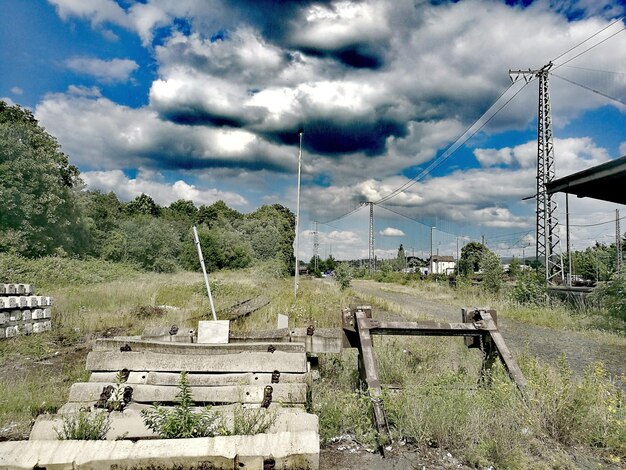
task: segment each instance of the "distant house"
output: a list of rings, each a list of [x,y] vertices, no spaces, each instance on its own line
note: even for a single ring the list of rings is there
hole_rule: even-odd
[[[429,267],[432,266],[431,273],[434,274],[442,274],[449,275],[454,273],[456,265],[456,263],[453,256],[446,256],[434,255],[431,261],[429,258]]]

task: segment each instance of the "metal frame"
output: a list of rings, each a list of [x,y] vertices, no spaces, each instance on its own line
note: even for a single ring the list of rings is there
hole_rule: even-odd
[[[350,346],[358,349],[359,388],[368,392],[372,401],[375,424],[380,435],[389,437],[389,427],[382,399],[382,388],[380,383],[373,349],[372,335],[447,336],[464,337],[466,345],[470,348],[479,348],[483,354],[481,381],[488,381],[490,369],[498,357],[522,394],[527,384],[526,379],[514,359],[497,327],[495,310],[485,309],[462,309],[462,323],[447,323],[427,321],[419,322],[395,322],[373,320],[371,306],[362,306],[343,310],[342,315],[343,330]]]

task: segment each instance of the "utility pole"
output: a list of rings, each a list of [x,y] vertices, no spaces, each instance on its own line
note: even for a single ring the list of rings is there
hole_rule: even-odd
[[[430,267],[429,274],[432,274],[434,265],[433,260],[433,230],[437,227],[431,226],[430,237]]]
[[[539,78],[538,127],[538,148],[536,210],[537,223],[536,234],[537,245],[536,250],[537,259],[543,259],[545,266],[545,279],[548,284],[553,285],[563,281],[563,272],[562,259],[558,251],[560,244],[556,202],[546,190],[546,184],[552,181],[555,175],[554,153],[548,75],[553,65],[550,61],[547,65],[535,70],[509,70],[510,79],[515,82],[523,78],[527,83],[534,78]]]
[[[314,268],[317,273],[318,270],[319,247],[318,228],[318,221],[315,221],[314,242]]]
[[[571,253],[570,234],[569,211],[569,193],[565,193],[566,201],[566,245],[568,261],[568,271],[567,284],[570,288],[572,285],[572,264]]]
[[[620,222],[619,209],[616,209],[616,253],[617,257],[616,262],[616,271],[619,277],[621,276],[622,270],[622,248],[621,237]]]
[[[369,247],[368,252],[369,268],[369,272],[370,276],[373,276],[375,270],[375,266],[374,235],[374,218],[373,213],[374,202],[362,202],[361,205],[369,205],[370,210],[369,227]]]
[[[299,286],[299,252],[298,254],[299,246],[299,230],[300,208],[300,197],[301,175],[302,144],[303,131],[299,130],[299,141],[298,164],[297,193],[297,201],[295,225],[295,267],[294,290],[294,302],[297,301],[297,294]]]

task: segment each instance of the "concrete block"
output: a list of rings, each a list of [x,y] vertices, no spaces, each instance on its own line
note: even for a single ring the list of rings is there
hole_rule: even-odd
[[[20,326],[20,334],[27,335],[32,334],[33,332],[33,324],[31,323],[24,323],[24,324]]]
[[[0,312],[0,325],[3,325],[8,322],[10,317],[4,312]]]
[[[30,307],[35,307],[39,306],[39,301],[37,296],[28,296],[27,299],[27,306]]]
[[[139,371],[178,372],[182,370],[189,372],[210,372],[214,373],[243,372],[272,372],[277,369],[282,373],[306,373],[306,355],[298,353],[289,353],[277,351],[273,353],[267,352],[262,352],[214,355],[192,355],[168,354],[145,352],[123,352],[93,351],[88,354],[86,365],[87,370],[96,371],[118,371],[124,369]]]
[[[5,295],[7,293],[6,290],[6,284],[2,283],[0,283],[0,295]]]
[[[130,441],[126,440],[112,441],[58,441],[41,440],[0,442],[0,468],[30,469],[34,468],[67,469],[83,470],[87,469],[176,468],[211,468],[216,470],[238,468],[261,470],[266,462],[271,458],[274,468],[285,470],[306,469],[315,470],[319,469],[319,434],[313,431],[286,432],[248,436],[225,436],[206,438],[168,440],[161,439]]]
[[[38,322],[33,324],[33,333],[40,333],[45,331],[45,328],[43,322]]]
[[[268,433],[313,431],[318,432],[319,424],[318,417],[298,408],[286,408],[278,407],[266,409],[258,408],[244,408],[242,413],[254,413],[259,415],[270,414],[274,420],[273,425],[268,429]],[[150,406],[140,405],[133,403],[122,412],[113,412],[109,414],[110,428],[106,436],[106,440],[114,440],[121,437],[128,439],[141,439],[158,437],[146,427],[140,414],[141,410],[150,408]],[[32,427],[29,440],[57,440],[57,433],[55,429],[63,429],[63,415],[78,412],[81,406],[77,407],[67,407],[66,412],[54,415],[44,414],[39,416]],[[228,428],[232,429],[233,417],[235,410],[234,406],[215,406],[210,408]],[[198,407],[196,412],[200,412],[202,407]],[[166,406],[165,409],[173,409]]]
[[[23,320],[22,319],[22,311],[20,310],[12,310],[10,313],[10,321],[15,321],[15,322]]]
[[[25,296],[20,296],[18,302],[19,307],[27,307],[29,302],[29,298]]]
[[[5,284],[6,288],[6,294],[13,295],[17,294],[17,286],[14,284]]]
[[[207,373],[188,373],[187,378],[191,386],[213,386],[236,385],[266,385],[272,383],[272,374],[268,373],[213,374]],[[141,384],[175,386],[179,383],[180,373],[160,372],[152,372],[142,371],[140,372],[130,372],[128,379],[125,383],[130,385],[135,384]],[[309,383],[309,373],[281,373],[278,379],[280,383]],[[117,372],[93,372],[89,378],[89,382],[98,382],[115,383]]]
[[[17,335],[17,330],[15,326],[10,326],[5,329],[5,336],[8,338],[13,337]]]
[[[287,328],[289,327],[288,323],[289,317],[287,316],[288,315],[278,314],[277,324],[277,328],[279,329],[283,328]]]
[[[198,403],[253,403],[260,404],[264,397],[264,385],[238,385],[234,386],[192,387],[192,394],[194,401]],[[178,386],[161,386],[137,384],[132,386],[133,390],[132,401],[139,403],[172,403],[177,401],[175,396],[179,393]],[[272,401],[284,404],[304,404],[306,400],[306,384],[299,383],[283,384],[273,384]],[[103,388],[109,384],[103,383],[88,382],[84,383],[76,383],[71,386],[68,400],[74,402],[96,402],[102,392]]]
[[[52,302],[51,303],[52,298],[51,297],[43,296],[37,296],[37,299],[38,305],[42,307],[51,306]]]
[[[31,315],[33,320],[38,320],[43,318],[43,309],[35,309],[31,311]]]
[[[230,322],[227,320],[219,320],[215,321],[198,321],[198,343],[203,344],[221,344],[228,343],[229,333],[229,326]]]
[[[25,321],[31,321],[32,319],[32,311],[30,310],[23,310],[22,313],[22,320]]]
[[[51,318],[51,309],[49,308],[44,308],[42,314],[44,319],[48,319]]]
[[[4,308],[17,308],[19,305],[19,298],[14,296],[10,296],[8,297],[4,297]]]
[[[6,336],[5,328],[4,327],[0,327],[0,339],[4,339]]]
[[[52,327],[51,321],[44,321],[43,324],[44,331],[50,331]]]
[[[221,354],[233,354],[243,352],[267,352],[269,347],[273,347],[275,351],[306,353],[304,343],[239,343],[217,344],[182,343],[157,341],[127,337],[125,338],[98,339],[94,346],[94,350],[115,350],[119,351],[119,348],[126,345],[130,346],[133,352],[145,351],[165,353],[184,354],[208,354],[212,355]]]

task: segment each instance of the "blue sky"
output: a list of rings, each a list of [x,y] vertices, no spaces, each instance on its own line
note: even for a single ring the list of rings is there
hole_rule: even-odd
[[[484,0],[416,2],[408,0],[319,1],[117,0],[3,0],[0,21],[0,98],[30,108],[81,171],[87,188],[114,191],[125,201],[145,192],[164,205],[182,197],[204,205],[220,199],[244,213],[266,203],[280,203],[295,209],[298,128],[304,127],[301,258],[311,257],[313,220],[329,223],[319,224],[321,254],[345,258],[367,256],[368,211],[364,209],[335,221],[364,201],[376,201],[407,184],[407,189],[375,209],[376,250],[380,257],[392,256],[400,243],[422,255],[430,249],[430,227],[434,225],[435,247],[442,254],[455,254],[457,244],[485,236],[489,246],[504,255],[519,254],[534,242],[534,203],[521,200],[535,192],[537,82],[510,84],[508,69],[537,68],[556,58],[551,85],[557,176],[562,176],[626,154],[626,106],[562,79],[573,81],[623,102],[626,98],[626,34],[623,20],[614,21],[626,13],[623,0],[488,1]],[[570,200],[573,223],[592,223],[613,219],[615,206],[595,201]],[[575,249],[597,241],[610,242],[614,227],[579,228],[573,236]],[[493,109],[512,100],[464,145],[456,146],[457,138],[492,115],[481,116],[503,94]],[[440,156],[448,156],[432,172],[410,183]]]

